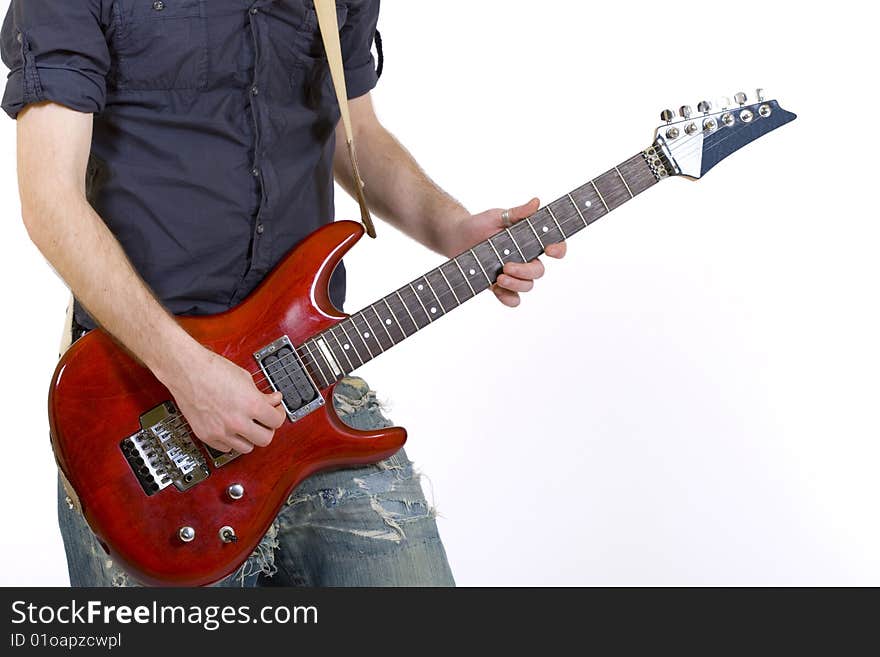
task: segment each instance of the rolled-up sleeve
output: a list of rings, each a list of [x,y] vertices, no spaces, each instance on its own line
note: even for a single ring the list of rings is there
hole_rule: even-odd
[[[355,0],[348,5],[348,16],[340,32],[340,39],[345,69],[346,84],[349,98],[354,98],[364,95],[375,87],[378,80],[375,61],[371,51],[375,36],[380,6],[380,0]]]
[[[101,113],[106,103],[106,78],[110,65],[110,54],[101,21],[101,0],[12,0],[0,34],[0,47],[3,61],[10,70],[2,102],[3,110],[14,119],[26,105],[37,102],[52,101],[85,113]]]

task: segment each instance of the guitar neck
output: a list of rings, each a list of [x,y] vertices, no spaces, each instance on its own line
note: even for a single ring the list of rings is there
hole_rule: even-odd
[[[471,248],[307,341],[300,350],[311,355],[311,372],[317,383],[327,386],[424,328],[492,285],[507,262],[527,262],[541,255],[546,245],[564,241],[652,186],[668,174],[666,159],[652,147],[638,154],[544,207],[532,215]]]

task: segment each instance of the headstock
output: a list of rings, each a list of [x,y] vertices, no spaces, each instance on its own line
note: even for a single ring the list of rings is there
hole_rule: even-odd
[[[664,110],[660,117],[665,123],[657,128],[654,149],[665,156],[669,175],[680,175],[696,179],[701,177],[724,158],[774,129],[795,119],[796,115],[781,108],[776,100],[765,100],[761,89],[757,89],[757,101],[749,105],[746,93],[740,92],[734,96],[734,103],[727,98],[723,99],[717,111],[709,101],[700,101],[695,112],[688,106],[681,106],[677,116],[670,110]]]

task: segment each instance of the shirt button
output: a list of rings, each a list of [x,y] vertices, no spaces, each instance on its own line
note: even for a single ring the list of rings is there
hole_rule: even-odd
[[[260,173],[260,171],[257,167],[253,167],[255,168],[252,168],[251,173],[254,177],[259,177]]]
[[[256,226],[256,230],[257,234],[263,234],[264,230],[264,228],[263,224],[259,224]]]
[[[256,7],[252,7],[250,10],[250,14],[252,15],[256,15],[259,11],[260,10]]]
[[[250,90],[250,93],[254,96],[258,95],[259,91],[259,89],[257,85],[253,85]]]
[[[155,11],[160,11],[164,10],[165,7],[165,3],[161,0],[155,0],[157,1],[153,2],[152,7]]]

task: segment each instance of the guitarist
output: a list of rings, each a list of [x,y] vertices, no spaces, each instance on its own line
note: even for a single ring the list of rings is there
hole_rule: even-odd
[[[2,30],[2,58],[11,71],[1,105],[18,123],[18,165],[22,215],[31,239],[74,292],[73,339],[100,325],[128,349],[168,388],[198,437],[216,450],[247,452],[267,446],[283,420],[279,394],[262,394],[244,370],[198,344],[174,322],[173,314],[214,314],[239,304],[294,245],[333,217],[334,178],[349,193],[355,191],[344,140],[337,132],[339,114],[312,0],[12,0]],[[379,465],[315,475],[294,492],[254,554],[224,585],[453,585],[453,580],[433,516],[412,465],[403,451]],[[372,53],[380,0],[336,0],[350,106],[368,204],[379,217],[431,249],[450,258],[538,209],[538,200],[510,210],[490,210],[474,216],[428,178],[408,152],[377,119],[369,93],[379,80]],[[84,521],[59,488],[59,519],[72,586],[126,585],[133,582],[102,551]],[[349,377],[338,385],[335,404],[345,422],[364,429],[390,425],[364,381]],[[502,304],[514,307],[544,271],[538,260],[523,264],[507,263],[493,291]],[[331,299],[342,308],[346,274],[341,266],[331,280]],[[548,246],[551,257],[564,256],[564,245]]]

